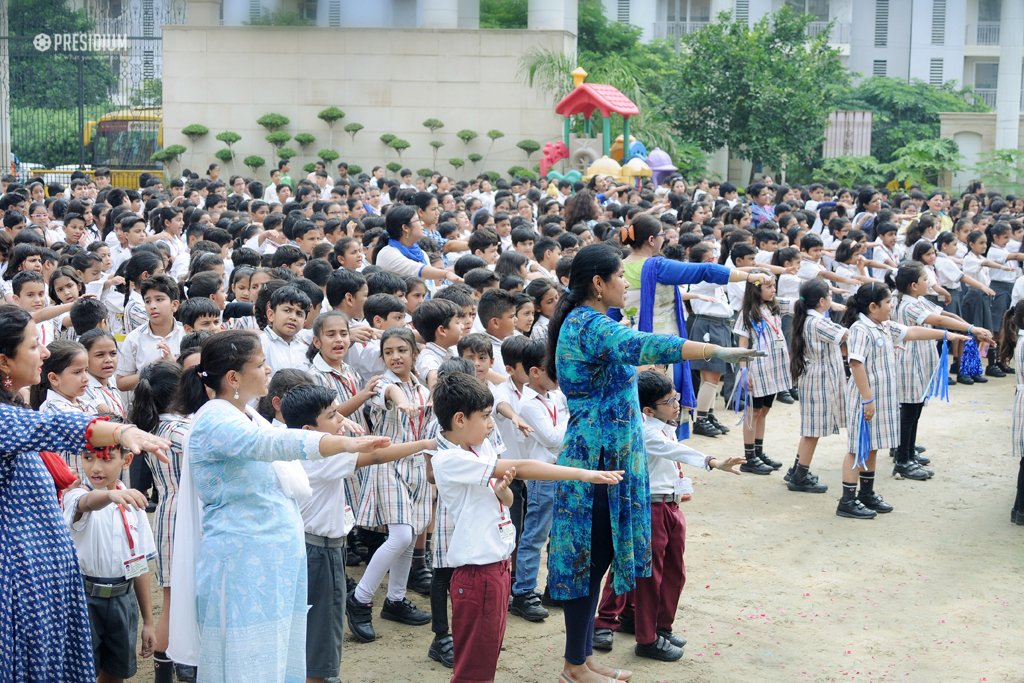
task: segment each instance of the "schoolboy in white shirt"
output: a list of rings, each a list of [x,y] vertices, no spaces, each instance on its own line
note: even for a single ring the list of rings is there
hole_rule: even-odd
[[[506,599],[511,587],[510,562],[515,533],[506,509],[514,502],[508,487],[513,478],[585,481],[591,483],[618,483],[623,472],[590,471],[527,460],[500,459],[495,455],[483,456],[477,449],[495,427],[491,415],[493,398],[487,387],[478,379],[457,373],[440,376],[433,392],[434,411],[444,437],[453,447],[438,450],[433,456],[428,455],[428,477],[434,481],[454,523],[447,556],[448,563],[454,568],[451,582],[454,665],[452,681],[485,681],[494,679],[505,630],[508,605]]]

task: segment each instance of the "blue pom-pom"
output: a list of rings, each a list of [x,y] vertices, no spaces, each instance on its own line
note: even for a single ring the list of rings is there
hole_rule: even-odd
[[[964,343],[959,370],[960,374],[971,377],[982,375],[982,366],[979,353],[976,342],[973,338],[970,338]]]

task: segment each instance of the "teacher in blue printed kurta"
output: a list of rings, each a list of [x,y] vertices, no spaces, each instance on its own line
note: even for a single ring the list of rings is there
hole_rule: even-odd
[[[583,248],[573,260],[568,291],[562,295],[549,328],[547,370],[566,396],[571,416],[558,464],[593,469],[625,470],[623,481],[617,488],[573,482],[557,482],[549,558],[549,585],[552,596],[565,602],[566,642],[563,679],[583,682],[597,675],[625,679],[629,672],[615,671],[592,660],[592,634],[602,577],[611,564],[616,594],[634,589],[638,577],[651,576],[650,501],[635,365],[672,364],[686,359],[715,357],[732,362],[758,353],[689,341],[679,337],[636,332],[606,316],[608,308],[622,308],[628,287],[618,249],[604,243]]]

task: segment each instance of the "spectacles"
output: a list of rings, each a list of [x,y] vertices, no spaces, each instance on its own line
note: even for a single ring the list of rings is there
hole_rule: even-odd
[[[680,396],[678,393],[674,393],[670,398],[655,402],[655,405],[664,406],[668,406],[674,404],[678,404],[680,400]]]

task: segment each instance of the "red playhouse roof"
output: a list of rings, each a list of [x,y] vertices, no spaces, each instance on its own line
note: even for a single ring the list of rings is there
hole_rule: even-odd
[[[597,84],[583,83],[577,87],[557,104],[555,110],[557,114],[567,117],[577,114],[582,114],[589,119],[595,109],[599,110],[603,117],[607,117],[612,113],[616,113],[628,118],[639,114],[639,109],[630,99],[613,86],[605,84]]]

